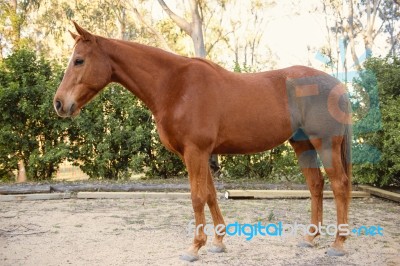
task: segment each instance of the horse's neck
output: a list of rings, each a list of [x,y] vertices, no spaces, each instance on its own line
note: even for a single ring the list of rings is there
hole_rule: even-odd
[[[188,59],[164,51],[160,49],[147,46],[131,42],[120,41],[116,40],[104,39],[102,42],[103,50],[107,52],[112,62],[113,75],[111,81],[119,83],[129,90],[145,103],[155,115],[159,109],[163,108],[161,105],[168,88],[168,83],[174,70]]]

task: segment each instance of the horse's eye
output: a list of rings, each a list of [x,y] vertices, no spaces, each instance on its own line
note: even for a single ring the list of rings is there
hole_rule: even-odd
[[[85,62],[84,61],[83,59],[76,59],[74,62],[75,67],[76,66],[81,65]]]

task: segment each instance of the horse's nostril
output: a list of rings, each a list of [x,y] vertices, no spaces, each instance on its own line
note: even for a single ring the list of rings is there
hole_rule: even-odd
[[[62,107],[62,105],[61,101],[57,100],[55,103],[55,107],[57,111],[60,111]]]

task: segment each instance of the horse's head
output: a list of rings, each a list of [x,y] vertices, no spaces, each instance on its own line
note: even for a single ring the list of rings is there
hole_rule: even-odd
[[[79,35],[70,32],[76,43],[71,59],[62,81],[54,97],[54,106],[58,115],[64,117],[69,117],[78,115],[82,107],[87,103],[102,89],[111,81],[111,77],[112,71],[110,61],[108,57],[102,50],[99,45],[99,39],[84,29],[74,22],[75,27]]]

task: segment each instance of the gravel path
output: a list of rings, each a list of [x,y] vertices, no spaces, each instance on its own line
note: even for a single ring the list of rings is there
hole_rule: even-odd
[[[221,254],[207,253],[207,248],[202,248],[199,262],[187,263],[179,260],[180,253],[188,247],[192,240],[192,235],[187,232],[188,223],[194,218],[190,201],[177,199],[85,200],[73,199],[65,200],[23,202],[0,202],[0,265],[162,265],[289,265],[400,265],[400,205],[376,198],[368,199],[353,199],[350,214],[350,227],[380,225],[383,229],[383,236],[351,236],[346,243],[346,248],[349,254],[343,257],[328,257],[325,253],[333,238],[329,236],[321,236],[313,249],[297,248],[296,244],[301,237],[289,237],[255,236],[251,241],[246,241],[244,236],[224,237],[229,252]],[[220,204],[227,223],[237,222],[242,223],[276,223],[280,221],[287,223],[297,222],[307,225],[310,214],[310,200],[225,200],[221,199]],[[324,224],[335,223],[335,209],[333,200],[325,199],[324,204]],[[210,222],[210,215],[207,209],[207,216]],[[212,242],[209,237],[207,246]]]

